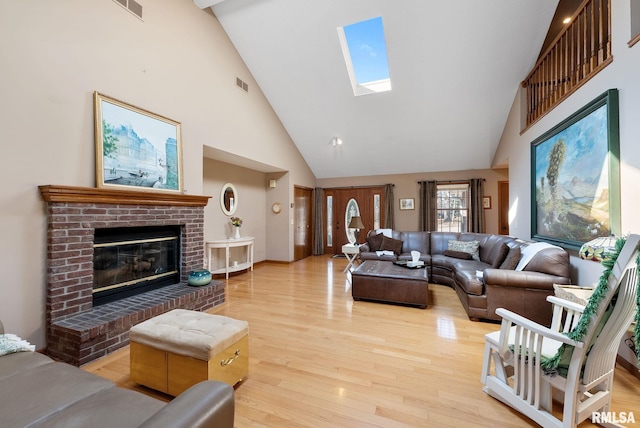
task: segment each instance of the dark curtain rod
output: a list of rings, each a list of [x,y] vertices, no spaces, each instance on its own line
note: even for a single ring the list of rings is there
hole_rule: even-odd
[[[439,180],[435,180],[437,184],[441,184],[462,183],[469,182],[472,180],[470,179],[461,179],[459,180],[445,180],[443,181]],[[418,183],[419,183],[430,181],[434,181],[432,180],[419,180]],[[482,181],[486,181],[487,180],[483,178]]]

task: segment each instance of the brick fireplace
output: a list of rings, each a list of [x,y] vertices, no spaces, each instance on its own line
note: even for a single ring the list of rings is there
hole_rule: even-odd
[[[204,287],[191,287],[186,284],[189,272],[204,265],[204,209],[210,197],[158,192],[147,192],[63,186],[39,186],[41,194],[47,206],[47,290],[46,294],[47,354],[57,359],[79,366],[127,345],[130,326],[175,308],[206,310],[225,301],[224,283],[215,281]],[[99,306],[93,306],[93,275],[94,233],[96,229],[146,226],[180,226],[180,282]]]

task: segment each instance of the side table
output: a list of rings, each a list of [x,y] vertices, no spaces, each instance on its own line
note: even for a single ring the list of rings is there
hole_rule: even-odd
[[[346,257],[348,261],[347,265],[343,271],[345,273],[354,267],[354,263],[359,254],[359,245],[355,244],[346,244],[342,246],[342,251]]]
[[[206,242],[205,248],[208,264],[208,270],[213,274],[219,274],[224,273],[227,280],[230,272],[246,269],[253,271],[253,261],[254,237],[243,237],[238,239],[225,239],[210,241]],[[244,262],[232,265],[230,259],[230,248],[234,248],[236,247],[246,247],[246,258]],[[223,267],[214,266],[212,262],[212,255],[217,263],[218,259],[215,250],[223,249],[225,253],[224,258]]]

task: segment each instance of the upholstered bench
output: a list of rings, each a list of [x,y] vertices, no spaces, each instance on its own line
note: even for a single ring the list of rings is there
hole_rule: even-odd
[[[196,383],[206,380],[216,380],[225,382],[233,386],[248,374],[248,322],[227,317],[182,309],[175,309],[136,325],[130,329],[130,376],[132,381],[171,395],[176,396]]]
[[[352,296],[355,301],[362,300],[369,300],[417,306],[423,309],[428,305],[428,277],[426,268],[412,269],[395,265],[393,262],[383,261],[366,260],[352,272]]]

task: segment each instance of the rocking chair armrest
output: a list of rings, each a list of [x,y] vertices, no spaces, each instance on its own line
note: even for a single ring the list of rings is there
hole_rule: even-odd
[[[555,305],[560,306],[566,309],[576,311],[582,313],[584,312],[585,306],[570,301],[565,299],[551,295],[547,297],[547,301]]]
[[[523,327],[532,332],[545,338],[551,339],[563,343],[579,348],[583,348],[583,342],[578,342],[569,338],[566,335],[553,330],[528,319],[508,310],[503,308],[498,308],[495,313],[503,318],[503,324],[505,320],[513,324]]]

